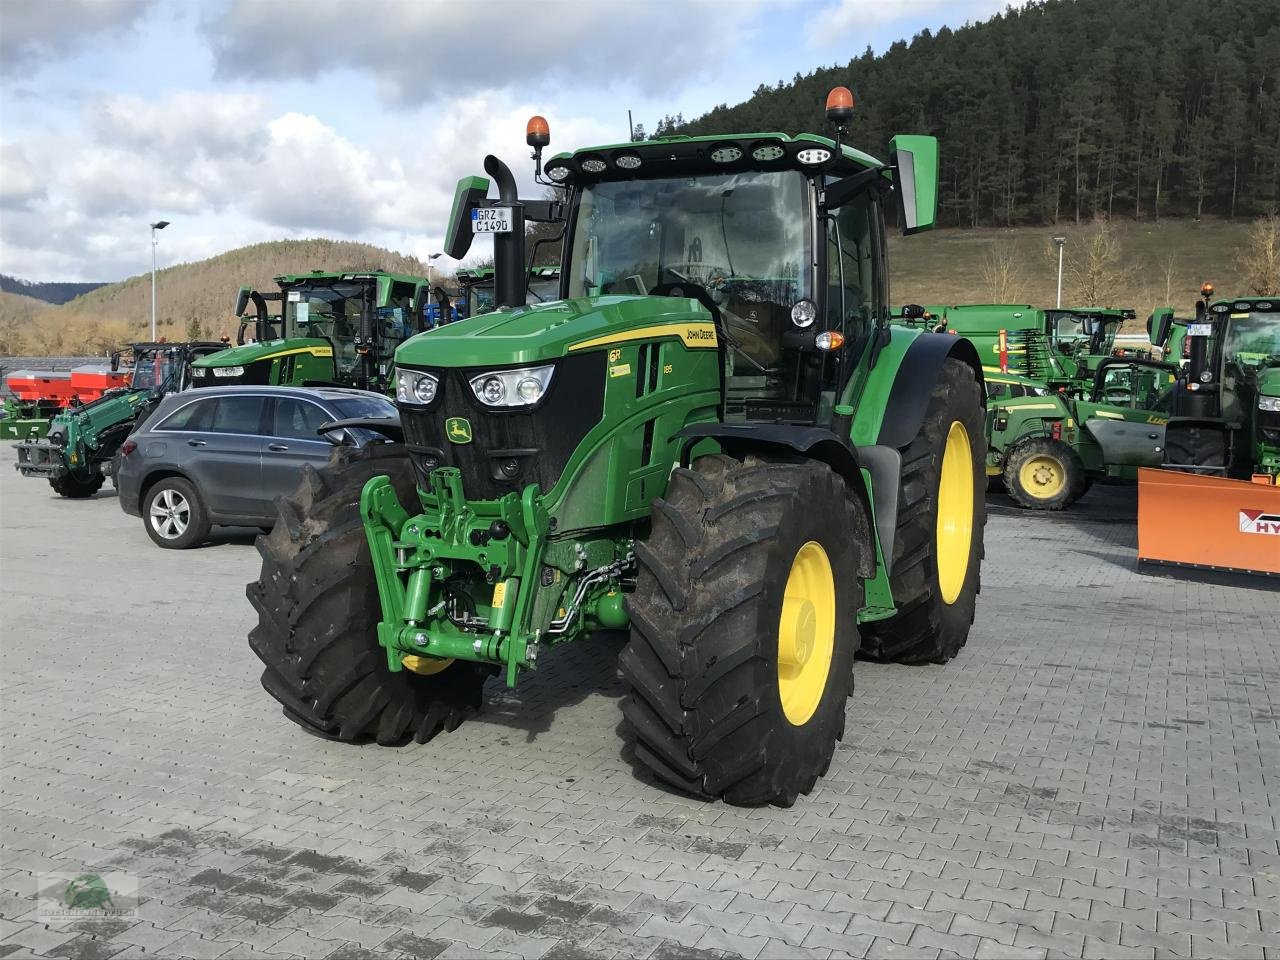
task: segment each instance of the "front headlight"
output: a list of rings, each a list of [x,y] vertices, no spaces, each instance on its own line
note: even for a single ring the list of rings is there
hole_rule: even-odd
[[[438,391],[438,380],[434,375],[406,370],[398,371],[396,387],[396,397],[398,402],[408,404],[426,405],[431,403],[435,398]]]
[[[220,378],[238,377],[244,375],[244,366],[212,367],[214,377]]]
[[[1258,403],[1258,409],[1261,411],[1274,412],[1280,413],[1280,397],[1260,397]]]
[[[204,378],[208,376],[209,372],[209,368],[200,368],[192,367],[192,376],[198,378]]]
[[[535,405],[544,397],[551,381],[554,365],[494,371],[471,378],[470,384],[475,396],[485,405],[495,407],[514,407]]]

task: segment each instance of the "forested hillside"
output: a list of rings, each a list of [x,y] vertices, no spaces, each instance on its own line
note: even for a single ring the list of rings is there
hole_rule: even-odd
[[[1101,216],[1155,220],[1170,214],[1252,216],[1273,211],[1280,200],[1280,2],[1267,0],[1036,0],[980,24],[923,33],[876,56],[869,50],[844,65],[816,71],[772,87],[763,84],[747,102],[720,107],[695,120],[665,117],[655,135],[827,129],[822,110],[830,86],[849,85],[858,103],[848,140],[879,156],[895,132],[933,133],[941,139],[943,223],[959,226],[1078,222]]]

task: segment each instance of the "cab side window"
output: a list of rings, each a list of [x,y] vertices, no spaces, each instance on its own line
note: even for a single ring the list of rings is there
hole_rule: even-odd
[[[881,283],[877,268],[880,258],[879,246],[882,234],[879,206],[872,192],[868,190],[840,207],[828,221],[827,236],[827,315],[829,328],[843,331],[849,340],[855,340],[868,331],[881,305]]]

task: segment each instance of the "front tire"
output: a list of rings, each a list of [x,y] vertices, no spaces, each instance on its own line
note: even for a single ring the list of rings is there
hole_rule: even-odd
[[[902,466],[890,582],[897,613],[889,619],[864,624],[863,655],[875,661],[904,663],[943,663],[954,657],[967,641],[979,592],[985,518],[985,431],[981,389],[972,368],[962,361],[948,357],[931,393],[920,432],[902,452]]]
[[[663,780],[688,793],[741,805],[790,805],[825,773],[845,727],[845,706],[853,688],[853,663],[859,640],[857,614],[863,603],[862,584],[871,550],[869,529],[862,508],[850,498],[843,480],[822,463],[777,463],[712,456],[673,472],[666,497],[654,502],[651,535],[635,548],[639,565],[637,589],[628,599],[632,635],[619,663],[632,692],[622,708],[636,761]]]
[[[1035,437],[1018,443],[1007,455],[1003,475],[1006,491],[1019,506],[1028,509],[1057,511],[1065,508],[1083,496],[1090,485],[1081,458],[1067,443],[1047,437]]]
[[[143,524],[152,541],[163,549],[189,549],[205,541],[211,528],[209,513],[198,491],[192,483],[181,477],[165,477],[155,483],[145,494],[142,507]]]
[[[99,491],[104,484],[105,478],[99,472],[87,477],[68,472],[58,477],[49,479],[49,483],[52,489],[62,497],[70,499],[82,499],[91,497]]]
[[[261,685],[281,704],[285,716],[315,735],[350,742],[372,739],[383,745],[396,745],[411,737],[421,743],[456,727],[481,707],[483,682],[494,671],[485,665],[456,661],[432,675],[390,671],[376,631],[381,609],[368,544],[359,511],[361,489],[370,478],[388,474],[403,505],[416,503],[414,474],[402,444],[376,444],[360,450],[339,446],[325,470],[304,467],[302,483],[293,495],[277,499],[278,518],[271,532],[256,541],[263,562],[258,580],[247,585],[247,594],[260,619],[249,635],[249,646],[264,664]]]

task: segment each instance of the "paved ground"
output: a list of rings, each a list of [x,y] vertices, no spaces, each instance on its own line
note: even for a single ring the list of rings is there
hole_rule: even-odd
[[[0,458],[3,589],[0,718],[0,955],[64,957],[434,956],[618,957],[977,956],[1280,956],[1280,732],[1280,637],[1276,585],[1217,586],[1135,573],[1131,493],[1099,489],[1073,518],[1035,517],[997,508],[987,530],[986,588],[968,649],[945,669],[860,666],[847,737],[819,789],[790,810],[742,810],[684,800],[635,775],[619,753],[616,642],[558,654],[513,695],[494,688],[487,714],[429,745],[392,750],[331,744],[301,734],[257,686],[258,667],[244,640],[252,615],[241,590],[257,569],[248,533],[181,555],[158,551],[108,493],[88,502],[55,501],[44,484],[18,478]],[[75,925],[36,922],[38,874],[136,876],[141,900],[136,917]]]

